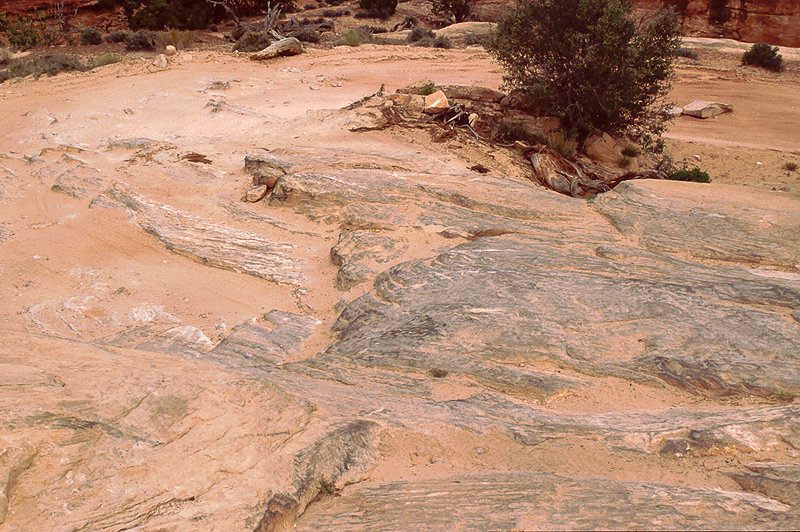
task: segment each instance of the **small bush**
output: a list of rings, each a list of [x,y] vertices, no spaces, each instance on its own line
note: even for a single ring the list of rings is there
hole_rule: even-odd
[[[10,51],[6,48],[0,48],[0,65],[4,65],[9,64],[12,60],[12,56]]]
[[[684,167],[666,174],[666,179],[670,180],[706,183],[712,182],[708,173],[696,167],[690,168],[686,164]]]
[[[398,2],[398,0],[359,0],[359,7],[364,10],[369,11],[374,11],[378,12],[380,11],[387,12],[390,16],[395,13]]]
[[[414,27],[408,37],[409,42],[416,42],[426,37],[433,39],[436,37],[435,33],[431,30],[427,28]]]
[[[625,146],[622,150],[622,155],[628,157],[636,157],[641,154],[641,150],[637,147],[629,144]]]
[[[787,171],[796,171],[798,167],[797,163],[792,162],[789,162],[785,163],[784,168]]]
[[[549,147],[558,154],[567,159],[573,158],[577,150],[578,143],[574,136],[563,130],[559,130],[549,136],[548,143]]]
[[[118,30],[112,32],[105,36],[104,41],[111,43],[124,43],[128,37],[132,33],[127,31]]]
[[[103,36],[99,31],[94,28],[86,28],[81,31],[81,43],[85,45],[100,45],[103,41]]]
[[[156,49],[156,40],[155,33],[151,31],[141,30],[136,32],[128,32],[125,39],[125,45],[127,50],[132,51],[151,51]]]
[[[509,88],[533,88],[546,95],[543,112],[560,118],[565,127],[577,133],[581,140],[598,129],[611,134],[630,131],[640,137],[661,136],[668,116],[663,110],[663,99],[669,90],[674,58],[680,43],[679,19],[672,10],[661,10],[644,22],[638,23],[633,19],[632,4],[624,0],[519,0],[516,8],[501,20],[487,48],[504,69],[504,87]]]
[[[37,20],[23,16],[19,16],[13,20],[9,20],[5,12],[0,12],[0,31],[5,32],[10,45],[14,48],[24,50],[46,44],[43,34],[44,27],[41,17]]]
[[[695,50],[681,47],[677,50],[676,54],[677,56],[693,60],[699,60],[699,55]]]
[[[344,16],[345,12],[345,10],[337,9],[325,9],[322,13],[323,16],[329,18],[335,18]]]
[[[363,44],[364,40],[363,35],[359,31],[355,29],[351,29],[342,34],[342,38],[345,44],[352,47],[357,47]]]
[[[434,39],[433,46],[434,48],[447,49],[451,49],[452,45],[451,41],[446,37],[442,36],[438,36]]]
[[[117,54],[109,52],[100,55],[94,58],[92,62],[92,68],[102,67],[107,65],[117,63],[121,61],[121,57]]]
[[[313,4],[307,4],[303,6],[303,10],[307,11],[312,10],[317,8],[317,6]]]
[[[155,41],[156,49],[163,50],[169,45],[173,45],[176,49],[181,50],[189,49],[194,45],[195,39],[195,32],[188,30],[183,31],[175,29],[171,29],[173,30],[156,32],[155,37]]]
[[[782,72],[785,68],[785,64],[783,58],[778,52],[778,46],[773,47],[766,43],[756,43],[748,51],[743,54],[742,61],[743,65],[750,65],[760,67],[775,72]]]
[[[267,33],[257,32],[246,32],[237,42],[234,46],[233,51],[244,52],[254,52],[262,50],[270,45],[272,41]]]

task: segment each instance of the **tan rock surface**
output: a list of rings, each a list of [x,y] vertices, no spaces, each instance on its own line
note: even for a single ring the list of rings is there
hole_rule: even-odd
[[[341,109],[386,84],[387,95],[427,75],[440,86],[469,85],[499,89],[501,73],[484,52],[366,45],[308,52],[263,63],[211,50],[182,52],[157,72],[136,57],[89,72],[0,84],[0,242],[0,531],[201,530],[411,530],[424,519],[431,530],[561,528],[797,528],[800,373],[796,361],[800,331],[798,207],[800,176],[783,165],[800,159],[797,66],[778,77],[744,68],[715,46],[699,64],[682,63],[672,100],[714,99],[734,104],[736,111],[705,121],[680,116],[668,131],[669,150],[708,169],[716,185],[637,181],[586,202],[534,186],[515,152],[458,137],[436,145],[425,130],[395,127],[350,131],[359,111],[399,100],[372,100],[357,110]],[[263,202],[241,201],[251,186],[278,177]],[[217,81],[230,84],[225,91],[208,89]]]

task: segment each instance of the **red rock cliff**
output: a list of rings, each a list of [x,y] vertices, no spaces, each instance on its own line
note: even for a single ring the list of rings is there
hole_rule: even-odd
[[[666,6],[673,6],[682,16],[685,34],[693,36],[731,38],[747,42],[767,42],[775,45],[800,47],[800,0],[632,0],[637,8],[644,10],[653,10]],[[506,8],[514,4],[516,0],[478,0],[475,11],[482,20],[498,20]]]

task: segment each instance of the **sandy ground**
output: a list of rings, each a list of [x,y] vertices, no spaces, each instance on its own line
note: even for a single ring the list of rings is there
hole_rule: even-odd
[[[312,290],[307,295],[245,275],[205,267],[168,251],[118,210],[85,208],[91,198],[77,199],[48,190],[52,180],[43,169],[59,164],[74,168],[94,168],[104,178],[128,182],[145,195],[201,216],[217,217],[220,198],[238,201],[251,179],[241,171],[244,156],[260,148],[292,145],[365,150],[379,152],[414,149],[414,144],[391,142],[393,133],[333,134],[305,118],[309,112],[339,108],[376,91],[384,84],[389,93],[424,77],[441,84],[474,84],[499,89],[503,72],[481,48],[442,50],[366,44],[360,47],[311,48],[299,56],[258,63],[241,54],[210,50],[181,52],[164,70],[151,66],[152,55],[128,55],[123,62],[86,72],[0,84],[0,236],[13,232],[14,238],[0,244],[0,323],[9,328],[89,340],[110,334],[141,322],[144,315],[196,325],[213,340],[224,335],[233,326],[270,309],[296,312],[311,309],[327,328],[335,318],[334,305],[341,296],[334,288],[335,269],[328,257],[339,231],[319,226],[290,211],[280,215],[299,228],[315,232],[317,237],[297,237],[305,258],[317,264]],[[671,99],[680,106],[698,98],[732,103],[735,112],[707,121],[682,116],[672,123],[667,134],[668,153],[678,160],[687,158],[709,172],[714,182],[773,188],[800,195],[800,172],[785,170],[786,162],[800,163],[800,70],[796,61],[781,76],[738,65],[738,55],[697,40],[700,61],[681,60]],[[635,470],[637,480],[667,480],[699,486],[735,488],[732,481],[714,472],[726,457],[709,458],[702,471],[693,471],[690,463],[615,464],[602,444],[575,439],[558,451],[512,448],[504,435],[460,437],[456,429],[437,427],[428,435],[396,442],[389,432],[382,442],[383,455],[394,457],[374,473],[375,481],[443,474],[443,467],[482,469],[550,468],[564,475],[574,466],[628,479]],[[697,404],[697,397],[609,381],[596,397],[559,397],[553,407],[584,412]],[[129,162],[130,153],[107,151],[110,140],[141,137],[177,144],[179,154],[199,152],[214,162],[210,166],[160,165],[148,160]],[[453,142],[430,146],[440,157],[465,165],[488,158],[474,146]],[[410,255],[427,256],[443,242],[424,236],[410,246]],[[224,100],[247,113],[209,113],[206,105]],[[473,390],[452,385],[441,396],[469,395]],[[323,348],[331,339],[321,332],[310,348]],[[573,463],[569,456],[594,457],[592,463]],[[57,149],[64,145],[86,149],[86,153]],[[215,80],[230,83],[225,91],[213,87]],[[68,325],[78,315],[82,329]],[[45,162],[28,164],[34,156]],[[346,296],[353,299],[364,286]],[[444,440],[463,444],[442,446]]]

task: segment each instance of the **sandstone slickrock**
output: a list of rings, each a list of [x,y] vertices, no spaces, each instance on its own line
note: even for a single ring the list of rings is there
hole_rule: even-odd
[[[29,273],[76,267],[59,280],[80,279],[11,315],[0,331],[0,531],[97,531],[412,530],[424,523],[430,530],[653,528],[798,528],[798,455],[800,447],[800,200],[790,194],[746,188],[661,181],[629,181],[590,201],[564,196],[499,171],[482,174],[468,169],[478,165],[405,140],[397,131],[343,132],[346,109],[282,123],[344,140],[308,144],[285,139],[247,140],[232,154],[214,152],[207,141],[143,131],[92,146],[74,160],[57,151],[3,159],[2,202],[29,201],[34,214],[49,201],[59,216],[1,220],[2,248],[84,233],[77,220],[96,216],[105,226],[96,233],[142,239],[121,251],[91,240],[111,260],[88,263],[77,253],[62,261],[3,255],[0,271],[12,298],[24,296]],[[100,274],[95,269],[124,270],[155,251],[156,257],[141,268],[158,268],[165,256],[181,264],[176,276],[149,282],[176,283],[175,277],[211,272],[193,290],[208,290],[208,278],[236,284],[250,306],[227,326],[202,321],[205,311],[164,292],[164,301],[129,301],[140,276]],[[268,202],[241,202],[248,186],[275,179]],[[118,298],[129,319],[97,307],[100,297]],[[202,169],[178,156],[193,151],[210,154]],[[99,171],[98,163],[136,181],[128,186]],[[210,305],[232,308],[223,289]],[[163,248],[188,256],[208,269],[173,256]],[[47,196],[26,198],[27,187]]]
[[[714,117],[728,112],[732,112],[733,108],[730,104],[700,100],[694,100],[682,108],[682,114],[704,119]]]

